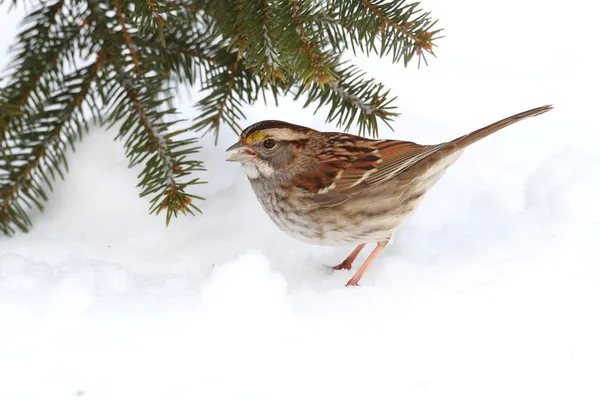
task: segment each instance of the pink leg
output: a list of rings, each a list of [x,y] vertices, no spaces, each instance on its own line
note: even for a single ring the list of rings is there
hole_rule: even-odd
[[[387,242],[379,242],[376,247],[362,265],[352,278],[347,282],[346,286],[358,286],[358,283],[366,271],[369,267],[371,263],[375,258],[383,249],[387,244]]]
[[[365,244],[361,244],[356,247],[348,257],[340,264],[332,268],[334,270],[349,270],[352,268],[352,264],[359,254],[362,249],[364,248]]]

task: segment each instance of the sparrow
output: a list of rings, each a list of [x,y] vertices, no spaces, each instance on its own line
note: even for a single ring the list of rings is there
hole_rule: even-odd
[[[355,245],[355,250],[333,270],[351,269],[353,263],[367,243],[376,243],[376,247],[345,286],[356,286],[373,261],[389,242],[393,232],[420,204],[428,191],[442,176],[448,167],[457,160],[465,148],[495,132],[527,118],[542,114],[552,109],[550,104],[519,113],[447,142],[431,145],[425,145],[403,140],[371,139],[341,132],[321,132],[311,128],[277,120],[266,120],[249,125],[240,135],[239,141],[226,150],[231,153],[227,160],[242,163],[255,195],[262,207],[274,223],[284,232],[300,240],[315,244],[336,246],[343,245]]]

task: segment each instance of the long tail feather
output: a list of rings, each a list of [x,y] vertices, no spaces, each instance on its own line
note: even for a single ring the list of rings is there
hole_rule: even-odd
[[[497,131],[527,118],[539,115],[551,110],[553,107],[550,105],[543,106],[519,113],[501,120],[482,128],[460,137],[453,140],[449,143],[456,146],[455,151],[460,150],[480,140]]]

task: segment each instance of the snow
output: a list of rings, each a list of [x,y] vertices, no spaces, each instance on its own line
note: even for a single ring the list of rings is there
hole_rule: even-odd
[[[137,198],[136,171],[128,169],[121,143],[113,142],[116,131],[92,130],[70,158],[70,171],[65,181],[57,184],[44,213],[34,215],[35,228],[29,234],[0,239],[0,400],[81,398],[93,400],[148,399],[399,399],[599,398],[600,354],[600,252],[600,139],[597,125],[598,61],[584,38],[592,38],[592,6],[580,1],[581,15],[567,18],[540,0],[490,2],[429,0],[421,4],[439,17],[447,31],[435,58],[426,69],[391,67],[385,61],[358,61],[393,89],[401,115],[394,123],[395,132],[383,131],[383,136],[431,143],[449,139],[515,113],[551,102],[557,108],[549,113],[518,123],[469,148],[429,194],[416,213],[401,228],[356,289],[343,286],[354,271],[331,272],[327,267],[339,263],[352,249],[313,246],[298,242],[278,231],[259,206],[239,165],[226,162],[224,150],[235,139],[232,132],[223,130],[217,147],[206,137],[201,155],[209,170],[200,176],[209,183],[196,189],[205,198],[202,216],[177,219],[166,229],[162,218],[147,215],[147,200]],[[324,112],[315,115],[288,100],[279,107],[259,105],[249,108],[247,124],[274,117],[325,129]],[[12,16],[1,27],[0,44],[4,50],[13,27]]]

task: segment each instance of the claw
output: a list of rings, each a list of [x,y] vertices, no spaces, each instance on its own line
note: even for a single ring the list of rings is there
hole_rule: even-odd
[[[352,263],[350,263],[342,262],[342,263],[336,266],[332,267],[332,270],[338,271],[341,270],[350,270],[352,267]]]

